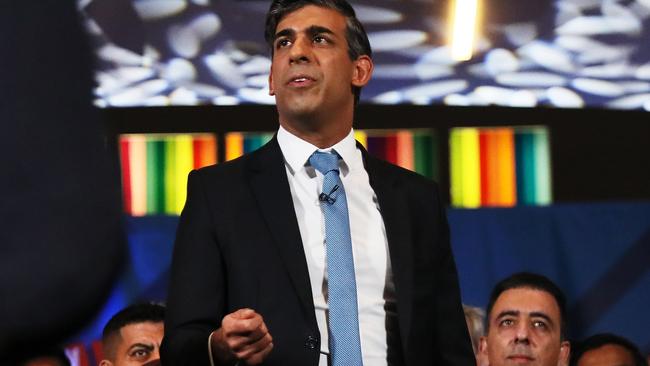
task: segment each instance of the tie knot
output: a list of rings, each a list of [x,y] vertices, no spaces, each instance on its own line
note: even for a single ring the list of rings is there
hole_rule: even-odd
[[[322,152],[316,151],[310,156],[309,161],[312,166],[324,175],[333,170],[338,172],[339,168],[338,164],[339,156],[334,150],[332,153]]]

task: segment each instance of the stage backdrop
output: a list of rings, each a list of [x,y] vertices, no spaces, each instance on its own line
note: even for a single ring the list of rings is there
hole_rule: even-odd
[[[565,108],[593,107],[650,110],[650,4],[646,1],[476,0],[482,9],[475,55],[468,61],[453,60],[447,45],[451,35],[450,1],[380,0],[350,0],[368,33],[375,63],[374,77],[361,95],[364,102],[386,104],[500,105],[518,107],[547,106]],[[264,18],[269,6],[269,0],[78,0],[94,39],[98,58],[96,104],[100,106],[225,105],[244,103],[275,104],[275,99],[268,95],[269,49],[263,39]]]

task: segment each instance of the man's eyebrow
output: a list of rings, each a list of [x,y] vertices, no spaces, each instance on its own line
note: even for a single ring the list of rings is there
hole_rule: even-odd
[[[304,31],[311,37],[312,37],[318,34],[334,34],[333,30],[323,26],[313,25],[309,27]],[[294,29],[286,28],[281,30],[275,34],[274,39],[275,40],[281,37],[290,37],[295,36],[296,32]]]
[[[312,25],[305,31],[311,36],[313,36],[319,34],[334,34],[334,32],[328,28],[323,26],[313,25]]]
[[[495,319],[499,319],[508,316],[518,316],[520,313],[520,311],[516,310],[503,310],[505,311],[501,311],[495,318]]]
[[[531,312],[530,315],[531,318],[542,318],[551,324],[555,324],[554,323],[550,316],[543,312]]]
[[[274,40],[279,39],[277,38],[288,36],[292,36],[296,33],[293,29],[287,28],[284,29],[278,32],[274,35]]]

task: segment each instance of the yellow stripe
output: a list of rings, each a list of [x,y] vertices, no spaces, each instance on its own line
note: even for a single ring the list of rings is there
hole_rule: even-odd
[[[180,214],[186,201],[187,178],[189,173],[193,168],[193,144],[191,135],[185,134],[180,134],[175,137],[176,145],[175,144],[176,165],[175,180],[176,178],[175,188],[176,192],[175,197],[175,207],[174,211],[176,214]]]
[[[481,203],[480,180],[480,167],[479,144],[479,133],[477,128],[464,128],[460,131],[462,171],[462,206],[466,208],[475,208],[479,207]]]
[[[132,206],[132,216],[141,216],[146,215],[147,211],[147,175],[146,162],[147,158],[146,149],[146,139],[145,135],[137,134],[129,136],[129,147],[131,189],[132,194],[131,198]]]
[[[244,151],[243,152],[244,146],[244,137],[243,133],[235,132],[231,132],[226,134],[225,141],[226,148],[225,155],[225,160],[227,161],[232,160],[238,157],[243,155]]]

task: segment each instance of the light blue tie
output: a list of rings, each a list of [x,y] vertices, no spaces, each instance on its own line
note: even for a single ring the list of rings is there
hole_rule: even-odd
[[[324,175],[322,192],[319,196],[320,205],[324,215],[326,232],[325,236],[328,280],[329,330],[329,348],[333,366],[363,366],[360,342],[356,286],[350,229],[347,202],[342,182],[339,177],[338,154],[334,153],[326,153],[315,151],[309,159],[312,166]]]

